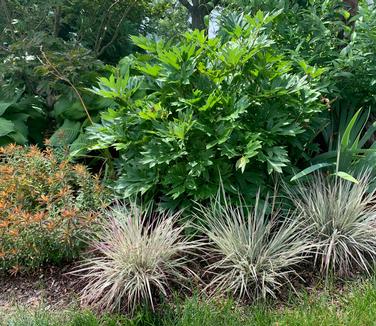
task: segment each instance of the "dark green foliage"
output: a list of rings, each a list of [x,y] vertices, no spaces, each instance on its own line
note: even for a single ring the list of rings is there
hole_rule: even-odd
[[[375,34],[376,8],[367,6],[364,2],[359,8],[358,16],[351,17],[343,2],[335,0],[321,2],[315,1],[305,8],[294,6],[288,10],[284,10],[273,26],[273,36],[279,40],[280,50],[292,56],[297,63],[302,59],[312,66],[316,66],[326,72],[320,76],[326,88],[323,92],[323,102],[327,105],[328,109],[326,116],[328,121],[327,126],[317,130],[321,132],[320,139],[324,151],[336,149],[339,137],[343,134],[351,119],[359,109],[363,107],[363,114],[367,116],[367,110],[370,109],[370,123],[374,118],[376,110],[375,81],[376,39]],[[363,128],[363,122],[369,117],[364,117],[353,131],[355,135]]]
[[[308,168],[306,172],[318,168],[329,168],[333,172],[339,169],[348,173],[366,168],[373,168],[374,119],[376,110],[375,85],[375,75],[376,41],[375,34],[376,10],[374,6],[367,6],[366,2],[359,2],[360,6],[357,15],[352,17],[343,1],[338,0],[328,1],[312,1],[304,3],[300,1],[253,1],[248,8],[252,11],[261,8],[265,10],[281,9],[280,15],[273,21],[270,33],[275,40],[280,52],[289,56],[294,63],[294,72],[302,69],[309,75],[320,73],[319,77],[323,86],[321,99],[327,108],[321,115],[321,123],[309,125],[317,132],[316,142],[319,156],[310,160],[305,154],[299,164],[302,168],[307,166],[307,160],[312,164],[319,164]],[[225,29],[233,27],[240,15],[225,11],[221,19],[221,24]],[[346,145],[342,142],[346,129],[350,131]],[[362,110],[355,122],[351,121],[360,108]],[[239,6],[231,6],[240,10]],[[316,68],[316,72],[312,70],[312,66]],[[340,161],[337,167],[337,157]]]
[[[42,139],[42,131],[44,127],[46,117],[43,108],[43,102],[38,98],[24,96],[25,91],[20,88],[9,94],[5,89],[0,94],[0,146],[12,142],[23,144],[27,143],[29,139],[39,143]]]
[[[147,53],[125,58],[110,79],[101,78],[95,93],[113,101],[112,108],[102,115],[102,123],[89,129],[89,137],[97,142],[93,149],[114,148],[118,153],[116,191],[122,198],[141,194],[168,202],[169,206],[181,204],[187,200],[203,201],[216,194],[221,180],[228,191],[254,195],[259,187],[266,187],[272,175],[277,175],[291,168],[303,151],[311,151],[312,121],[321,110],[319,87],[315,81],[321,72],[312,67],[313,74],[293,73],[293,63],[277,51],[273,40],[268,37],[268,28],[275,16],[258,12],[255,17],[245,16],[237,21],[230,29],[223,29],[218,37],[208,40],[201,32],[186,33],[183,40],[176,45],[143,37],[133,37],[133,41]]]
[[[18,41],[23,40],[32,43],[34,38],[44,34],[50,38],[44,43],[44,47],[51,48],[52,43],[58,44],[62,42],[91,50],[94,56],[108,62],[115,62],[126,53],[130,53],[132,49],[129,39],[129,34],[148,30],[148,23],[143,21],[144,17],[150,16],[155,6],[144,0],[133,1],[129,0],[50,0],[7,0],[1,2],[0,7],[4,13],[0,20],[0,29],[2,33],[0,41],[11,45]]]
[[[92,50],[95,56],[106,62],[116,62],[123,56],[132,52],[133,48],[129,38],[129,34],[141,32],[148,30],[148,24],[143,21],[153,8],[149,1],[141,0],[123,0],[119,1],[109,0],[72,0],[63,2],[61,9],[62,12],[60,36],[66,39],[72,39],[77,42],[81,42],[84,47]]]
[[[94,116],[101,108],[99,100],[95,101],[96,97],[88,92],[84,91],[83,87],[91,85],[94,81],[99,72],[103,72],[103,64],[84,49],[65,44],[57,39],[52,44],[48,42],[54,39],[45,34],[35,34],[32,39],[21,39],[9,45],[8,50],[1,58],[0,67],[0,85],[1,89],[0,98],[0,106],[5,109],[7,105],[4,117],[11,121],[16,126],[12,132],[2,143],[15,142],[19,144],[32,143],[42,144],[43,140],[47,138],[64,124],[67,119],[84,125],[88,117],[77,94],[69,83],[74,85],[86,104],[90,115]],[[67,144],[64,140],[61,145]]]
[[[295,175],[291,180],[292,181],[302,178],[318,170],[323,169],[330,173],[354,182],[357,182],[352,175],[357,176],[367,170],[374,177],[376,172],[375,165],[376,150],[374,142],[371,146],[366,146],[367,142],[370,142],[373,135],[376,129],[376,123],[369,125],[365,131],[370,111],[364,113],[360,109],[352,118],[343,133],[339,135],[337,144],[331,148],[326,152],[314,157],[311,161],[312,165]],[[375,181],[371,179],[371,188],[374,187]]]
[[[7,108],[7,121],[1,119],[0,144],[15,142],[20,144],[31,143],[42,144],[43,140],[52,136],[52,145],[57,146],[66,146],[76,139],[81,130],[93,121],[103,106],[98,98],[84,89],[93,85],[99,74],[103,74],[103,64],[99,59],[109,62],[117,62],[119,58],[133,51],[128,34],[149,31],[151,27],[144,20],[146,16],[152,16],[154,7],[149,5],[147,1],[115,0],[88,1],[26,0],[5,0],[0,3],[0,89],[0,107],[13,103],[11,107]],[[67,125],[71,126],[75,124],[74,132],[67,130]],[[22,109],[15,108],[16,102],[18,106],[22,105]]]

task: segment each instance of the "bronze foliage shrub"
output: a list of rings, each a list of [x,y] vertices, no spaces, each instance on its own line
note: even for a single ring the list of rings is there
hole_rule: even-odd
[[[61,264],[77,257],[84,244],[84,236],[86,232],[95,222],[98,211],[106,201],[106,192],[102,187],[98,178],[89,173],[86,167],[78,164],[72,164],[63,159],[59,159],[51,149],[41,150],[34,146],[26,147],[9,145],[0,149],[0,272],[9,272],[13,274],[34,270],[46,264]]]

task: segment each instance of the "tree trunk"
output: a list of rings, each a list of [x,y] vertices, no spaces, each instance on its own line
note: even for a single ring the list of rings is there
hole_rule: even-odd
[[[205,15],[206,17],[210,13],[205,6],[201,6],[199,5],[197,6],[192,6],[189,11],[191,16],[192,24],[192,29],[204,30],[208,29],[205,23]]]
[[[53,32],[55,37],[59,37],[61,26],[61,12],[62,10],[61,6],[57,6],[57,8],[55,10],[54,28],[54,32]]]
[[[187,0],[178,0],[182,5],[187,8],[191,17],[191,21],[192,29],[205,30],[207,31],[207,27],[205,23],[205,16],[210,15],[211,11],[215,8],[215,6],[219,4],[220,0],[191,0],[191,3]]]

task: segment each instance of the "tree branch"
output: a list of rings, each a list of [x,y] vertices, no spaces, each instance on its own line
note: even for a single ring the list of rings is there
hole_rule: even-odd
[[[7,23],[9,26],[9,28],[11,31],[13,39],[15,39],[14,29],[13,28],[11,20],[11,16],[8,8],[6,0],[0,0],[1,6],[5,15],[7,22]]]
[[[123,12],[122,16],[117,25],[114,32],[112,37],[110,41],[100,49],[96,56],[98,56],[102,55],[107,48],[112,45],[117,38],[119,34],[121,25],[127,15],[134,6],[135,4],[135,2],[133,2],[133,3],[129,5],[127,9]]]
[[[210,1],[206,0],[207,1],[203,1],[195,0],[199,2],[197,4],[199,7],[204,6],[209,12],[212,11],[220,2],[220,0],[214,0]],[[211,3],[210,5],[208,4]]]
[[[117,4],[118,4],[120,0],[115,0],[109,7],[106,12],[103,16],[101,22],[97,35],[94,47],[94,51],[96,54],[100,51],[101,45],[102,42],[106,33],[105,23],[109,20],[112,8]]]
[[[10,53],[12,51],[6,47],[2,45],[0,45],[0,50]]]
[[[110,41],[105,45],[101,48],[97,54],[97,56],[101,56],[108,47],[112,45],[117,38],[119,34],[121,25],[124,20],[126,16],[133,7],[133,5],[130,5],[123,13],[123,14],[117,25],[114,33]]]
[[[50,73],[58,79],[63,81],[65,82],[72,88],[80,102],[91,124],[93,124],[93,121],[86,105],[80,93],[73,83],[69,80],[69,78],[65,76],[59,71],[55,65],[53,65],[41,47],[40,51],[43,57],[43,61],[38,57],[39,61],[44,65],[51,69],[49,69]]]

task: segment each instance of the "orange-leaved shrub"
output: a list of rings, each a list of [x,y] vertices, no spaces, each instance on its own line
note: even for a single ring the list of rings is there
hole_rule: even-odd
[[[35,146],[25,147],[12,145],[0,148],[0,272],[18,273],[32,270],[48,264],[61,264],[77,257],[84,245],[84,237],[87,231],[93,226],[99,210],[105,204],[107,196],[98,178],[89,173],[85,166],[71,163],[64,159],[60,159],[51,149],[41,150]]]

